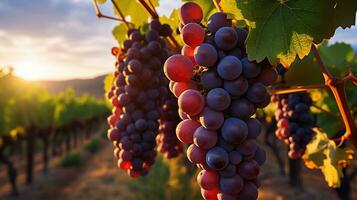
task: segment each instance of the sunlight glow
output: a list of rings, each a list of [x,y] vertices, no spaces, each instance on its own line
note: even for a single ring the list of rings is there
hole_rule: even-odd
[[[47,65],[46,61],[40,57],[39,56],[33,48],[29,47],[22,49],[22,55],[19,57],[17,62],[15,66],[15,74],[27,80],[33,80],[44,79],[46,76],[48,72]]]

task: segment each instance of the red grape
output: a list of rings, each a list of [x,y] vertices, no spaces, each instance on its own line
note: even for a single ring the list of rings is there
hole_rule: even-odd
[[[190,80],[193,74],[193,64],[189,58],[185,56],[176,54],[172,56],[167,59],[164,65],[164,72],[167,78],[168,78],[173,81],[178,82],[184,82]]]
[[[185,25],[182,30],[182,34],[181,36],[185,44],[193,48],[198,46],[204,41],[205,35],[204,29],[198,24],[194,23],[189,23]]]
[[[205,101],[203,96],[199,91],[191,89],[189,89],[185,91],[179,96],[178,102],[180,110],[181,109],[186,113],[191,116],[194,116],[199,114],[202,110],[204,106]]]
[[[193,2],[188,2],[184,4],[183,4],[180,9],[179,16],[181,23],[186,24],[191,22],[200,23],[203,17],[203,12],[200,6],[197,4]]]
[[[201,125],[197,122],[189,119],[185,119],[178,124],[176,128],[176,134],[179,140],[184,143],[187,144],[192,144],[193,142],[193,137],[195,130]]]

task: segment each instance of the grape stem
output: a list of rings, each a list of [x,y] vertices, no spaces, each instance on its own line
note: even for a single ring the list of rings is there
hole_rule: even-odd
[[[151,0],[148,0],[149,3],[152,9],[155,13],[158,17],[158,14],[156,10],[154,5],[153,4]]]
[[[153,19],[158,19],[159,17],[155,9],[156,8],[150,8],[150,7],[146,2],[145,0],[138,0],[145,9],[146,9]]]
[[[96,0],[92,0],[92,3],[95,9],[96,15],[98,18],[102,18],[118,21],[123,23],[126,24],[127,27],[129,28],[130,23],[125,20],[124,20],[114,17],[102,14],[102,12],[101,12],[97,2]]]
[[[223,10],[221,6],[219,5],[219,1],[217,0],[212,0],[212,1],[217,9],[218,10],[221,12],[223,12]]]
[[[314,85],[298,86],[294,88],[278,89],[271,89],[269,92],[272,94],[277,94],[275,95],[281,94],[285,94],[297,92],[301,92],[315,89],[319,89],[327,87],[326,85],[322,84],[318,84]]]
[[[313,43],[312,47],[312,51],[317,61],[320,66],[321,72],[323,76],[325,81],[325,85],[328,86],[333,94],[339,110],[341,114],[346,130],[343,136],[340,138],[341,144],[346,140],[348,140],[352,135],[352,142],[356,148],[357,146],[357,129],[354,123],[353,119],[347,100],[345,88],[347,80],[352,80],[355,85],[356,81],[356,77],[354,77],[351,70],[349,71],[348,75],[341,79],[333,76],[332,75],[323,61],[315,45]]]

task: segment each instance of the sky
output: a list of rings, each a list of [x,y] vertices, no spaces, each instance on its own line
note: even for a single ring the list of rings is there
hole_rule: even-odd
[[[15,74],[23,78],[31,80],[37,79],[52,80],[60,80],[76,78],[89,78],[112,72],[114,59],[110,52],[111,48],[117,44],[111,33],[112,29],[118,22],[102,19],[97,19],[90,0],[0,0],[0,67],[11,66],[15,69]],[[357,27],[344,30],[338,29],[331,42],[344,41],[357,47]],[[171,9],[180,5],[180,0],[160,0],[159,14],[164,14],[168,15]],[[111,4],[108,3],[101,7],[102,12],[106,14],[112,14]]]

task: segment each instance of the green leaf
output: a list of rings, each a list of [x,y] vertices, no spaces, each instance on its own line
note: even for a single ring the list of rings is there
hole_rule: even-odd
[[[129,17],[131,22],[138,26],[142,25],[144,23],[148,22],[149,16],[148,12],[145,9],[139,2],[131,0],[114,0],[123,13],[126,18]],[[120,16],[114,5],[113,4],[114,13],[118,16]],[[157,4],[157,1],[154,2]]]
[[[329,46],[327,41],[325,41],[318,46],[318,50],[320,54],[322,59],[328,68],[331,73],[336,76],[341,76],[345,74],[347,69],[346,66],[353,66],[355,62],[355,58],[353,49],[350,45],[343,43],[336,43]],[[310,54],[301,60],[295,60],[295,62],[291,64],[288,70],[285,75],[285,79],[288,85],[298,85],[319,84],[323,84],[324,80],[322,75],[320,71],[320,67],[316,60],[310,51]]]
[[[106,3],[107,0],[95,0],[100,4],[102,4]]]
[[[122,23],[114,27],[114,30],[113,28],[112,33],[115,38],[118,42],[119,44],[123,42],[126,38],[126,35],[127,27]]]
[[[219,4],[224,12],[226,13],[230,16],[237,20],[245,20],[242,13],[241,9],[238,6],[238,2],[235,0],[222,0]]]
[[[320,43],[323,39],[327,39],[331,37],[338,26],[347,27],[353,25],[354,23],[357,4],[352,0],[345,1],[339,0],[332,0],[328,1],[324,0],[289,0],[278,0],[274,1],[268,0],[244,0],[240,1],[236,0],[221,0],[220,4],[224,11],[227,12],[237,20],[245,20],[250,29],[246,44],[248,56],[251,60],[255,60],[259,62],[266,58],[274,65],[280,63],[287,67],[296,60],[297,55],[301,59],[309,54],[313,43]]]
[[[341,183],[340,180],[343,176],[342,169],[346,167],[350,162],[353,158],[354,153],[352,149],[347,147],[345,148],[338,148],[334,141],[330,140],[326,134],[322,132],[315,128],[316,135],[312,141],[307,146],[306,152],[303,157],[305,164],[308,168],[315,169],[320,169],[324,176],[326,181],[330,187],[334,188],[339,187]]]
[[[295,59],[297,55],[300,59],[309,54],[313,41],[319,43],[325,38],[331,37],[335,31],[331,29],[330,23],[331,23],[334,4],[330,1],[320,0],[311,1],[307,0],[283,1],[257,0],[251,1],[239,1],[238,5],[241,9],[243,15],[250,27],[250,31],[246,42],[248,55],[250,59],[260,61],[267,57],[271,63],[278,64],[279,62],[285,66],[289,66]]]
[[[334,23],[335,21],[335,28],[340,27],[345,28],[350,27],[355,24],[355,19],[357,7],[357,4],[355,0],[336,0],[335,3],[336,3],[335,14]]]

